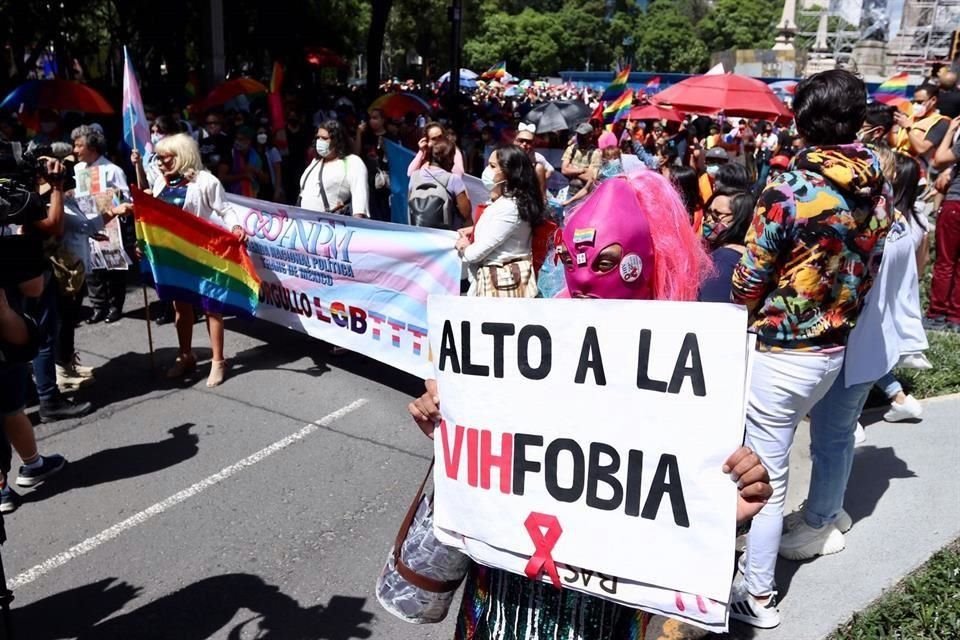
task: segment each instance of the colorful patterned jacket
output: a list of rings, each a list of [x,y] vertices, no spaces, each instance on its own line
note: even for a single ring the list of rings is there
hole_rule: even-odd
[[[746,252],[735,271],[732,284],[733,300],[747,306],[750,312],[752,329],[758,334],[759,349],[817,351],[842,347],[856,321],[882,254],[884,239],[892,221],[890,188],[883,177],[877,156],[861,144],[830,147],[813,147],[803,150],[795,159],[792,168],[773,181],[762,193],[746,241]]]

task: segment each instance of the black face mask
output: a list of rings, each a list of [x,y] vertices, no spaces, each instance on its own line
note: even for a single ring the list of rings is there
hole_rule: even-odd
[[[587,135],[578,134],[577,138],[577,142],[578,146],[583,147],[587,147],[591,146],[592,142],[591,136]]]

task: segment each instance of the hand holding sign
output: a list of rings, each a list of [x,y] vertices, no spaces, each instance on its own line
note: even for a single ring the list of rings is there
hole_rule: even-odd
[[[729,305],[601,300],[505,300],[431,297],[428,319],[439,393],[432,391],[410,404],[410,414],[436,442],[436,527],[456,546],[486,565],[537,576],[555,584],[553,565],[564,586],[637,607],[671,614],[675,591],[718,602],[707,614],[696,608],[685,611],[723,625],[733,563],[735,519],[753,515],[769,494],[765,472],[751,450],[738,448],[742,440],[749,343],[744,309]],[[605,589],[576,575],[602,575]],[[434,420],[442,415],[439,432],[433,433]],[[530,523],[531,513],[548,522]]]

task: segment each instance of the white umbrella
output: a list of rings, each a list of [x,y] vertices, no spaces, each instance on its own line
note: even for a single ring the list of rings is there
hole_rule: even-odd
[[[476,82],[479,76],[474,72],[468,69],[460,68],[460,86],[471,88],[476,88]],[[441,85],[450,81],[450,71],[441,76],[438,81]]]

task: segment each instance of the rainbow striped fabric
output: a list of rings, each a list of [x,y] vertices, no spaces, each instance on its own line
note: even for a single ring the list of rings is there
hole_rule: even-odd
[[[503,78],[506,74],[506,61],[501,61],[493,66],[481,75],[481,79],[486,80],[498,80]]]
[[[152,280],[161,299],[188,302],[202,307],[205,311],[240,316],[252,316],[258,306],[260,279],[243,243],[228,231],[149,195],[133,187],[135,218],[138,244],[143,254],[141,269]]]
[[[601,99],[605,102],[614,101],[621,97],[627,90],[627,84],[631,70],[629,64],[617,74],[610,85],[606,89]]]
[[[613,124],[627,117],[632,107],[633,99],[633,90],[627,89],[620,97],[611,103],[603,110],[604,124]]]
[[[877,94],[882,94],[906,96],[909,76],[907,72],[902,72],[891,77],[878,86],[875,92]]]

